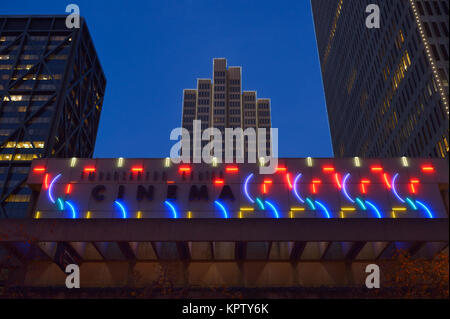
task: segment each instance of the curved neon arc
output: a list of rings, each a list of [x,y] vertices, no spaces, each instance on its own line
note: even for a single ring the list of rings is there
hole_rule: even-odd
[[[415,210],[416,210],[418,209],[416,205],[414,203],[410,198],[406,198],[406,202]]]
[[[71,202],[67,201],[65,201],[65,205],[66,203],[70,208],[72,212],[72,218],[75,219],[76,217],[76,211],[74,206]]]
[[[244,192],[247,198],[252,204],[255,203],[255,202],[249,194],[248,191],[248,183],[253,176],[253,173],[249,175],[246,179],[244,183]]]
[[[219,201],[215,200],[217,201],[214,201],[215,205],[217,205],[222,211],[224,215],[224,218],[228,219],[229,218],[228,215],[227,211],[223,204],[222,205]]]
[[[125,218],[123,219],[127,218],[127,215],[126,210],[123,204],[116,200],[114,203],[119,207],[122,212],[122,218]]]
[[[61,174],[57,174],[59,175],[55,176],[51,182],[48,189],[48,195],[50,200],[54,205],[55,201],[53,197],[52,192],[53,185],[56,181],[57,180],[61,177]]]
[[[179,217],[178,216],[175,206],[168,201],[166,200],[164,203],[165,205],[171,209],[173,215],[173,219],[174,217],[175,219]]]
[[[64,201],[60,198],[58,198],[56,202],[58,203],[59,208],[61,211],[64,210]]]
[[[326,216],[326,218],[331,218],[331,217],[327,209],[324,204],[323,204],[320,202],[316,200],[315,202],[324,212]]]
[[[276,219],[277,217],[277,219],[280,218],[279,215],[278,211],[274,205],[270,202],[266,200],[265,202],[273,211]]]
[[[256,198],[256,201],[261,210],[265,210],[265,207],[263,203],[260,198]]]
[[[417,204],[423,208],[427,213],[429,218],[434,218],[433,214],[432,214],[430,209],[424,204],[421,202],[417,200],[416,199],[416,204]]]
[[[316,210],[316,208],[313,202],[310,198],[306,198],[306,201],[311,208],[312,210]]]
[[[371,209],[375,211],[375,213],[377,216],[377,218],[382,218],[382,217],[377,207],[372,203],[366,200],[365,202]]]
[[[349,195],[346,188],[347,179],[350,177],[350,173],[347,173],[344,178],[342,184],[342,188],[343,192],[346,197],[351,203],[355,203],[355,202]]]
[[[303,174],[299,173],[294,180],[293,186],[293,190],[295,195],[297,198],[301,203],[305,203],[305,202],[301,197],[298,192],[297,186],[299,178],[300,179],[302,175]]]
[[[356,201],[360,206],[363,210],[366,210],[367,208],[364,204],[362,200],[361,199],[357,197],[356,200]]]
[[[399,195],[396,189],[395,184],[397,178],[399,174],[398,173],[394,175],[391,183],[391,188],[393,191],[394,195],[398,198],[400,202],[405,203],[405,200],[400,196]]]

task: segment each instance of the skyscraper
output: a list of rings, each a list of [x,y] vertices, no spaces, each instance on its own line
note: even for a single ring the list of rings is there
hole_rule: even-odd
[[[66,16],[0,16],[0,218],[25,218],[31,209],[28,204],[32,193],[25,183],[32,160],[37,158],[56,157],[92,157],[103,100],[106,81],[86,24],[83,18],[79,29],[67,29],[65,23]]]
[[[449,115],[448,92],[449,65],[448,16],[449,10],[448,1],[414,0],[396,0],[382,1],[362,0],[355,1],[341,0],[311,0],[332,140],[335,156],[389,157],[394,156],[429,157],[448,157],[449,147]],[[380,28],[369,29],[366,25],[366,7],[370,4],[378,4],[380,11]]]
[[[225,132],[225,128],[241,128],[244,130],[248,128],[266,128],[266,151],[267,155],[271,154],[270,131],[271,126],[270,99],[257,98],[257,91],[242,91],[242,76],[241,67],[227,67],[227,60],[223,58],[215,58],[213,61],[213,80],[209,79],[197,79],[197,89],[185,89],[183,96],[182,127],[188,130],[192,140],[194,135],[193,120],[202,120],[201,127],[202,131],[207,128],[214,127],[220,130],[223,138],[222,143],[222,156],[225,157],[225,147],[224,142]],[[244,157],[247,158],[249,146],[247,139],[244,140]],[[235,144],[233,148],[233,158],[236,158],[236,151],[240,151],[240,146]],[[206,145],[210,141],[202,141],[201,146]]]

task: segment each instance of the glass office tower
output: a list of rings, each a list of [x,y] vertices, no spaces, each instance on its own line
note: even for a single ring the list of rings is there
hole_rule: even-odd
[[[449,12],[448,1],[426,0],[385,0],[381,1],[365,0],[311,0],[331,133],[334,152],[337,157],[359,156],[368,157],[388,157],[399,156],[448,158],[449,146],[449,106],[448,102],[449,54]],[[380,9],[380,28],[366,28],[366,7],[370,4],[377,4]]]
[[[223,58],[215,58],[213,61],[213,79],[197,79],[197,89],[185,89],[183,96],[182,127],[188,130],[192,140],[193,136],[193,120],[202,120],[201,127],[202,131],[210,127],[216,127],[222,134],[222,156],[225,157],[225,128],[229,128],[233,129],[240,128],[244,130],[248,128],[254,128],[256,132],[258,128],[266,128],[266,143],[264,156],[272,153],[270,135],[271,122],[270,103],[270,99],[257,98],[257,91],[242,91],[242,71],[241,67],[227,66],[227,60]],[[249,146],[247,139],[245,137],[244,142],[244,159],[247,159]],[[233,144],[233,158],[236,159],[236,151],[241,152],[240,145]],[[200,145],[202,148],[210,141],[203,141]]]
[[[31,209],[28,204],[30,200],[31,192],[25,184],[32,160],[37,158],[56,157],[92,157],[102,106],[106,82],[103,72],[85,21],[81,19],[80,29],[67,29],[65,23],[66,16],[0,16],[0,218],[22,218],[27,217]]]

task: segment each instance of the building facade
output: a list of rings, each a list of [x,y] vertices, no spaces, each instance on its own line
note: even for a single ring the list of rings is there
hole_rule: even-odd
[[[217,128],[222,133],[222,137],[225,138],[225,129],[229,128],[233,129],[240,128],[244,130],[248,128],[253,128],[257,131],[258,128],[266,128],[266,135],[265,156],[271,154],[270,131],[271,126],[270,99],[257,98],[257,91],[242,91],[242,72],[241,67],[227,67],[227,60],[222,58],[215,58],[213,61],[213,79],[197,79],[197,89],[186,89],[183,94],[182,127],[189,131],[191,140],[195,138],[193,124],[193,120],[201,120],[201,131],[211,127]],[[233,146],[233,158],[236,159],[236,152],[242,152],[242,145],[235,143]],[[243,145],[244,159],[248,157],[249,145],[246,138]],[[202,141],[195,150],[201,155],[201,151],[198,147],[203,148],[210,141]],[[222,143],[222,156],[225,157],[225,142],[223,138]],[[256,150],[255,158],[257,158],[258,152],[257,144],[252,149]],[[191,150],[195,151],[194,147],[191,143]],[[259,143],[257,135],[255,143]]]
[[[65,289],[65,265],[75,263],[81,267],[81,288],[128,288],[149,287],[162,280],[175,289],[198,287],[205,291],[217,289],[282,289],[281,295],[292,289],[321,287],[325,289],[345,289],[364,286],[367,264],[380,263],[393,257],[397,249],[407,250],[411,255],[429,260],[440,252],[448,253],[448,162],[444,159],[365,159],[361,158],[329,159],[298,158],[280,159],[277,173],[270,175],[260,175],[258,164],[173,164],[164,159],[43,159],[34,161],[27,181],[34,193],[33,217],[25,220],[6,220],[0,224],[0,249],[6,250],[11,258],[0,259],[0,264],[9,270],[6,280],[11,287],[49,287]]]
[[[449,111],[448,90],[449,68],[449,12],[448,1],[426,0],[351,1],[343,0],[311,0],[318,48],[334,152],[337,157],[353,156],[376,157],[408,156],[417,157],[435,157],[448,158],[449,146]],[[380,28],[366,28],[366,7],[370,4],[377,4],[380,10]]]
[[[83,18],[79,29],[67,29],[65,23],[66,16],[0,16],[0,218],[22,218],[27,217],[31,192],[25,182],[33,159],[53,157],[91,157],[93,154],[105,89],[106,81],[86,24]]]

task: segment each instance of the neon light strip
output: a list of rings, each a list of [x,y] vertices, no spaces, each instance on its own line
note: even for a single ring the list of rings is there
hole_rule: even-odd
[[[368,206],[374,210],[377,216],[377,218],[382,218],[382,217],[377,207],[372,203],[366,200],[365,202]]]
[[[273,211],[275,215],[275,218],[279,218],[279,214],[277,210],[274,205],[270,202],[266,200],[265,202]]]
[[[46,175],[45,173],[44,180],[44,188],[47,189],[48,189],[49,185],[48,182],[49,176],[48,172]]]
[[[396,190],[395,183],[397,178],[399,174],[397,174],[399,173],[395,174],[392,180],[392,189],[395,196],[403,203],[405,203],[405,199],[404,201],[399,195]]]
[[[389,182],[386,172],[385,174],[384,172],[383,177],[385,182],[388,188],[391,189],[392,186],[391,185]]]
[[[290,190],[291,188],[292,190],[293,186],[291,182],[290,173],[287,173],[286,175],[286,179]]]
[[[226,167],[226,172],[229,173],[238,173],[239,171],[238,167],[233,166],[231,167]]]
[[[65,201],[65,202],[70,208],[72,212],[72,218],[75,219],[76,217],[76,213],[74,205],[70,202],[69,201]]]
[[[364,210],[368,209],[366,207],[360,198],[359,199],[357,196],[356,201],[360,207]]]
[[[429,218],[434,218],[433,214],[432,214],[430,209],[424,204],[421,202],[417,200],[416,199],[416,204],[417,204],[423,208],[425,211],[426,209],[427,215],[428,213]]]
[[[224,215],[224,218],[228,219],[226,218],[228,218],[228,214],[226,209],[220,202],[216,200],[216,201],[213,202],[222,210],[222,211]]]
[[[173,204],[172,204],[168,201],[167,200],[163,203],[171,209],[173,214],[173,218],[178,218],[178,215],[176,209]]]
[[[293,187],[294,193],[297,198],[301,203],[305,203],[305,202],[301,197],[298,192],[297,187],[298,180],[301,178],[302,174],[300,173],[299,173],[294,180]]]
[[[398,212],[396,211],[403,212],[408,210],[404,207],[394,207],[393,206],[392,211],[393,218],[397,218],[396,216],[396,212]]]
[[[400,158],[402,159],[402,163],[404,167],[408,167],[409,165],[407,157],[402,156],[404,157]]]
[[[126,210],[123,204],[122,204],[118,201],[116,200],[114,203],[121,209],[122,213],[122,218],[125,218],[123,219],[127,218],[127,215]]]
[[[70,194],[72,189],[72,184],[69,183],[66,187],[66,194]]]
[[[258,198],[256,198],[256,201],[261,210],[265,210],[265,207],[262,201]]]
[[[331,217],[327,209],[324,204],[323,204],[320,202],[316,200],[315,203],[320,206],[323,211],[324,211],[327,218],[331,218]]]
[[[60,198],[58,198],[57,201],[59,208],[61,211],[64,210],[64,203],[62,199]]]
[[[314,204],[311,200],[310,198],[306,198],[306,201],[311,208],[312,210],[316,210],[316,208]]]
[[[417,210],[417,207],[414,203],[410,198],[406,198],[406,202],[415,210]]]
[[[334,175],[336,183],[339,189],[342,189],[342,186],[339,179],[339,175],[338,173],[334,173],[336,174]]]
[[[55,203],[55,201],[52,194],[52,190],[54,182],[60,178],[61,176],[61,174],[58,174],[51,182],[48,189],[48,194],[49,198],[52,203]]]
[[[356,208],[352,207],[342,207],[341,209],[340,216],[341,214],[341,218],[345,218],[345,212],[352,212],[356,211]]]
[[[355,203],[355,202],[349,195],[346,188],[346,184],[347,180],[350,176],[350,173],[347,173],[344,178],[342,184],[342,189],[344,194],[351,203]]]
[[[422,167],[422,171],[425,172],[434,172],[434,167],[430,165],[425,165],[423,166]]]
[[[248,183],[253,176],[253,173],[249,175],[246,179],[244,183],[244,191],[247,198],[251,203],[254,203],[255,202],[250,196],[248,192]]]

